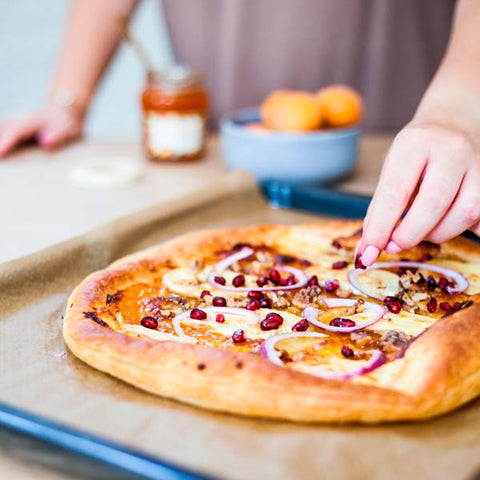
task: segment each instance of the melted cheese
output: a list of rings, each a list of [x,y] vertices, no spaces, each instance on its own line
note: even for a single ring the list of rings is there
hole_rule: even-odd
[[[175,334],[171,334],[151,329],[146,328],[140,325],[136,325],[124,324],[122,327],[123,332],[129,334],[146,337],[159,341],[177,341],[175,342],[194,344],[198,342],[192,337],[180,337]]]

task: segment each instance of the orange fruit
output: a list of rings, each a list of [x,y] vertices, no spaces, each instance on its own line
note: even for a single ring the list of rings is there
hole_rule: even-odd
[[[347,86],[341,85],[333,85],[320,89],[315,96],[323,114],[323,118],[326,125],[332,127],[342,127],[351,125],[357,123],[362,119],[363,111],[363,102],[361,96],[353,89]]]
[[[322,119],[320,106],[316,101],[315,96],[307,92],[283,90],[277,90],[267,96],[261,105],[260,110],[263,123],[269,128],[282,131],[291,132],[299,132],[313,130],[319,128]]]

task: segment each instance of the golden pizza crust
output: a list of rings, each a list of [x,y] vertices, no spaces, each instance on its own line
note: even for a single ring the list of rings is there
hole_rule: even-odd
[[[358,221],[332,220],[309,225],[289,226],[270,225],[221,230],[210,230],[192,233],[116,261],[109,267],[87,277],[73,292],[69,300],[64,322],[63,334],[69,349],[79,358],[90,365],[147,391],[209,409],[250,416],[310,422],[380,422],[421,419],[441,414],[462,405],[480,394],[480,298],[478,294],[472,296],[473,306],[438,321],[411,344],[392,375],[380,386],[356,382],[321,378],[278,366],[256,354],[216,349],[205,345],[156,340],[123,334],[83,314],[104,308],[106,296],[159,275],[173,261],[176,266],[187,265],[216,251],[230,248],[239,241],[278,248],[284,253],[312,259],[337,237],[350,235],[362,226]],[[453,253],[462,260],[480,261],[480,247],[460,237],[442,245],[442,251]]]

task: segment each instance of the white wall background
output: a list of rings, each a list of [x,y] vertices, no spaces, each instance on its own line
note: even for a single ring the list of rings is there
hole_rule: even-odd
[[[70,3],[68,0],[0,0],[0,119],[17,110],[26,110],[42,103],[61,42]],[[86,128],[87,136],[94,138],[138,138],[140,130],[140,119],[139,96],[144,84],[143,70],[130,48],[124,44],[119,50],[101,84],[91,109]],[[155,65],[160,68],[172,62],[172,54],[164,22],[160,0],[143,0],[138,7],[132,27]]]

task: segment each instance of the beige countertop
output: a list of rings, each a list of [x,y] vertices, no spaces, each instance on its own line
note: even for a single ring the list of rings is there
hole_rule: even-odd
[[[215,185],[215,178],[225,170],[220,154],[219,141],[213,137],[209,143],[208,155],[203,160],[181,164],[154,164],[145,160],[139,143],[131,141],[80,142],[56,153],[47,153],[35,147],[26,148],[7,158],[0,160],[0,215],[3,227],[0,239],[0,263],[20,257],[88,231],[104,223],[153,205],[177,198],[206,185]],[[88,190],[75,185],[70,176],[76,165],[93,157],[117,155],[131,157],[144,165],[146,174],[138,181],[121,189],[109,190]],[[391,140],[390,135],[364,135],[361,141],[358,162],[352,175],[338,183],[340,189],[356,193],[371,194],[374,189],[382,161]]]

